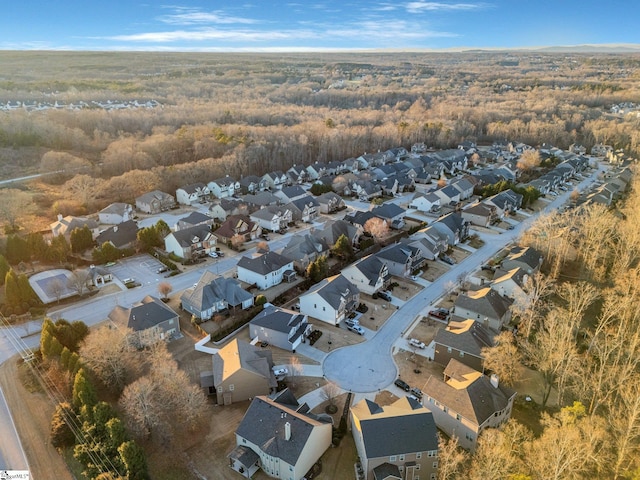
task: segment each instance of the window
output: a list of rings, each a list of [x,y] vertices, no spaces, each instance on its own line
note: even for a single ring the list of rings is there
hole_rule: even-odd
[[[436,480],[436,474],[434,473],[432,473],[430,477],[430,480]]]
[[[428,453],[428,457],[435,457],[436,455],[436,451],[429,451]]]
[[[422,452],[417,452],[416,455],[416,459],[421,459],[422,457]]]
[[[438,464],[437,460],[436,462],[433,462],[433,468],[436,469],[437,469],[438,465]]]
[[[390,462],[394,462],[398,459],[397,458],[394,454],[394,456],[390,456],[389,459]]]
[[[218,386],[220,387],[217,387],[217,391],[220,393],[224,392],[223,391],[223,387],[222,386]]]
[[[456,414],[456,420],[461,421],[461,416],[460,414]]]
[[[452,353],[452,349],[451,347],[447,347],[447,351],[448,353]]]
[[[229,391],[234,391],[234,384],[230,384],[229,387]]]
[[[324,305],[322,308],[323,311],[326,311],[326,307]]]
[[[420,464],[416,464],[415,466],[415,470],[420,470],[421,465]]]
[[[400,454],[398,459],[399,461],[403,461],[405,460],[405,456],[404,454]]]
[[[443,409],[443,410],[446,414],[448,411],[448,407],[444,406]]]
[[[460,351],[459,354],[460,357],[464,357],[465,353],[464,355],[464,352]]]

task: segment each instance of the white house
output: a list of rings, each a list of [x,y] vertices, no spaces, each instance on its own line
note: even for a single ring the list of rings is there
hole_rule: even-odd
[[[235,193],[240,191],[241,186],[239,182],[237,182],[231,177],[228,174],[227,176],[214,180],[210,181],[208,184],[208,188],[211,194],[215,195],[219,199],[233,196]]]
[[[358,288],[362,292],[372,295],[380,290],[388,284],[390,277],[387,266],[375,256],[370,255],[342,269],[342,275]]]
[[[283,279],[290,281],[295,278],[295,272],[293,266],[293,261],[288,259],[277,253],[270,251],[265,253],[256,255],[252,257],[245,256],[240,259],[237,265],[237,271],[238,279],[251,285],[256,284],[262,291],[281,283]]]
[[[356,286],[347,279],[343,275],[339,274],[325,279],[314,285],[304,294],[299,297],[300,308],[300,312],[312,317],[330,324],[335,325],[346,319],[348,315],[356,309],[359,303],[359,291]]]
[[[267,342],[272,345],[287,351],[295,352],[298,347],[311,332],[312,326],[308,323],[308,319],[307,315],[272,305],[266,304],[264,309],[250,321],[250,335],[252,339],[257,339],[262,342]]]
[[[98,214],[99,222],[100,224],[115,225],[125,222],[133,218],[133,206],[126,203],[113,203],[103,209]]]
[[[423,212],[435,212],[439,210],[441,206],[441,197],[432,192],[428,193],[416,192],[412,200],[409,204],[408,207],[412,209],[416,209]]]
[[[263,229],[274,232],[282,229],[286,229],[289,223],[292,222],[293,216],[291,210],[285,207],[275,206],[270,206],[256,211],[250,214],[250,219]]]
[[[176,198],[178,203],[185,205],[192,205],[198,203],[203,203],[210,194],[208,186],[203,183],[195,183],[181,187],[176,190]]]

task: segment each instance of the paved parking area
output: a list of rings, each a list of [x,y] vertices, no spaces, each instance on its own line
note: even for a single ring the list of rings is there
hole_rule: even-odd
[[[156,258],[148,254],[142,254],[131,257],[120,259],[114,266],[106,267],[114,276],[114,282],[118,284],[122,288],[126,288],[122,282],[127,278],[131,278],[143,285],[157,284],[165,278],[163,273],[158,274],[157,270],[164,265]]]

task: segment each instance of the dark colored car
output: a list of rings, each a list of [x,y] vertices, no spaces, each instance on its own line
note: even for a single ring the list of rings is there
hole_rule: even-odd
[[[454,265],[456,263],[454,259],[453,258],[443,254],[442,256],[441,254],[441,260],[446,263],[450,265]]]
[[[407,383],[402,380],[398,378],[394,383],[396,386],[407,392],[408,392],[412,389],[411,388]]]
[[[447,319],[448,315],[449,314],[444,311],[438,310],[433,310],[429,312],[429,315],[440,319],[445,320]]]
[[[391,301],[392,299],[391,295],[387,292],[385,291],[382,291],[378,292],[378,297],[383,299],[387,301]]]
[[[422,391],[418,388],[416,387],[414,387],[410,389],[411,394],[412,394],[419,399],[422,399],[423,395]]]
[[[481,268],[481,270],[490,271],[495,271],[495,267],[494,267],[490,265],[482,265]]]

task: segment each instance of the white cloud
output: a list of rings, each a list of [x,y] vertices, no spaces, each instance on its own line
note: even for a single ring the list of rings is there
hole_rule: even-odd
[[[463,11],[476,10],[486,8],[487,4],[481,3],[474,4],[472,3],[445,3],[437,2],[416,1],[410,2],[405,5],[406,10],[410,13],[422,13],[428,11]]]
[[[157,19],[164,23],[175,25],[219,24],[254,24],[259,23],[256,19],[229,16],[219,11],[205,12],[197,10],[181,9],[176,9],[176,13],[161,16]]]
[[[309,38],[315,36],[313,32],[299,30],[283,31],[270,30],[266,31],[240,29],[238,30],[223,30],[211,28],[194,30],[182,30],[140,33],[136,34],[107,37],[110,40],[126,42],[143,42],[160,43],[194,41],[221,40],[229,40],[237,42],[244,42],[248,41],[252,42],[297,39],[302,38]]]

